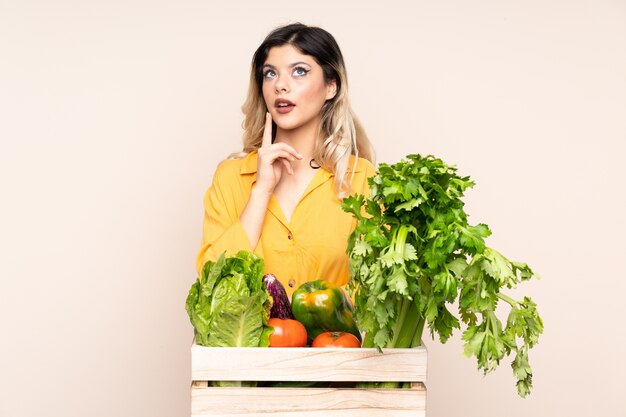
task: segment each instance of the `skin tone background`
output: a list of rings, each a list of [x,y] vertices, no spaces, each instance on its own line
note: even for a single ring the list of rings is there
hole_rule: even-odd
[[[337,38],[347,61],[353,106],[377,150],[378,161],[395,162],[408,153],[435,153],[478,183],[466,199],[471,222],[487,222],[495,233],[487,242],[511,258],[528,262],[543,278],[510,293],[531,296],[537,302],[547,329],[530,357],[535,376],[535,390],[525,401],[516,396],[508,359],[493,373],[484,378],[462,354],[459,331],[445,346],[424,337],[429,348],[428,417],[624,416],[625,334],[623,321],[624,275],[622,260],[625,203],[622,165],[626,130],[626,4],[622,1],[464,1],[363,3],[354,1],[274,2],[132,1],[5,1],[0,4],[0,212],[0,415],[4,417],[59,416],[185,416],[189,414],[189,348],[192,332],[183,304],[195,275],[194,262],[200,239],[203,195],[219,160],[240,148],[241,105],[246,95],[250,56],[270,29],[295,20],[326,28]]]

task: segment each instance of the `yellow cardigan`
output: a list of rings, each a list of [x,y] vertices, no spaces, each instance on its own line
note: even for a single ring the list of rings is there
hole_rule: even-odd
[[[334,188],[333,174],[320,167],[305,191],[288,222],[275,198],[270,199],[259,242],[253,251],[264,259],[265,273],[272,273],[282,282],[289,296],[301,283],[322,278],[340,285],[345,285],[349,279],[347,248],[347,238],[357,224],[352,215],[342,210]],[[204,197],[204,218],[202,240],[196,263],[198,275],[207,260],[216,260],[224,250],[228,256],[240,250],[253,250],[239,219],[250,195],[252,186],[256,179],[257,153],[253,152],[241,159],[228,159],[219,164],[214,175],[213,182]],[[368,161],[359,157],[352,182],[351,193],[370,195],[367,179],[375,174],[375,167]],[[352,156],[349,164],[350,176],[354,160]]]

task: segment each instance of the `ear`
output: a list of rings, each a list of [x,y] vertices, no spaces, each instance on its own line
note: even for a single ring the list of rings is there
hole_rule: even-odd
[[[337,85],[336,80],[333,79],[326,84],[327,89],[326,100],[330,100],[330,99],[334,98],[337,92]]]

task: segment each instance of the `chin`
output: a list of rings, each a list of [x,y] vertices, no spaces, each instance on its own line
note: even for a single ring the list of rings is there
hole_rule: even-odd
[[[316,122],[314,118],[313,119],[291,118],[283,118],[282,120],[274,121],[277,127],[284,131],[292,131],[309,125]]]
[[[277,122],[275,121],[276,124],[278,128],[284,131],[294,130],[295,129],[301,126],[302,125],[297,122],[283,121]]]

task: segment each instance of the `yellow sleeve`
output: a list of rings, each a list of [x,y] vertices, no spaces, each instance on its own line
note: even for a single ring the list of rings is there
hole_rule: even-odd
[[[238,189],[235,176],[239,172],[230,174],[224,170],[224,165],[220,164],[215,173],[212,184],[205,194],[204,199],[204,215],[201,247],[197,256],[196,265],[199,276],[204,265],[209,260],[215,261],[225,251],[227,256],[231,256],[241,250],[253,251],[248,237],[239,220],[239,214],[234,204],[235,199],[229,194]]]

